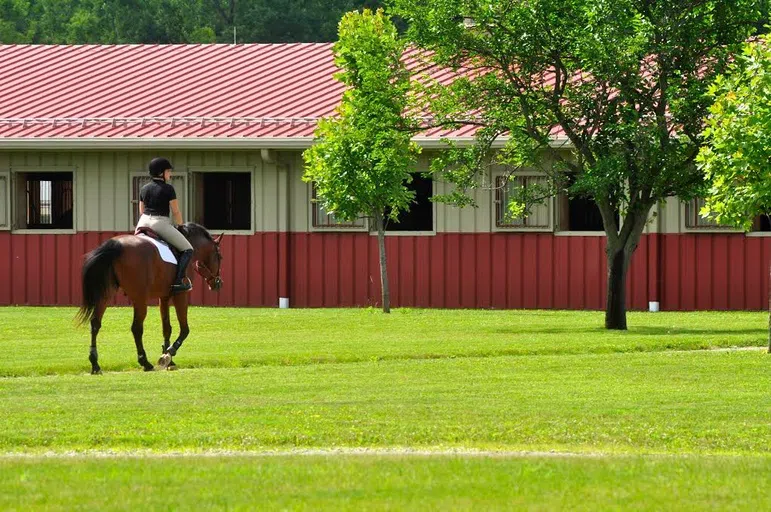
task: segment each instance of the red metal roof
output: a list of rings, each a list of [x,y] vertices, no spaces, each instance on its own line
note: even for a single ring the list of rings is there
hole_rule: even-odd
[[[64,46],[30,45],[0,45],[0,141],[53,139],[76,140],[170,139],[222,139],[269,138],[278,139],[311,138],[318,118],[333,114],[344,87],[332,77],[335,70],[330,43],[299,43],[293,44],[195,45],[86,45]],[[440,135],[471,136],[474,128],[469,127],[449,134],[435,129],[423,136],[434,137]]]

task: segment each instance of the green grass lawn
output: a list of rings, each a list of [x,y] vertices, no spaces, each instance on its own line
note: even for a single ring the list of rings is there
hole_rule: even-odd
[[[708,351],[699,349],[722,347],[763,347],[766,342],[766,316],[761,313],[631,314],[629,332],[605,332],[600,312],[398,310],[389,317],[367,310],[302,310],[192,309],[192,334],[178,355],[179,372],[143,373],[136,364],[128,309],[109,309],[99,350],[104,376],[88,375],[88,330],[72,327],[72,308],[0,308],[0,411],[0,509],[254,509],[569,509],[702,510],[706,508],[765,510],[771,503],[766,475],[771,474],[771,358],[764,350]],[[296,455],[298,448],[532,451],[574,454],[578,457],[350,455],[344,456]],[[147,323],[148,353],[157,358],[160,339],[157,312]],[[125,457],[130,454],[180,452],[205,455],[222,449],[245,456]],[[76,458],[42,458],[40,454],[80,452]],[[266,449],[285,455],[263,456]]]
[[[770,510],[771,501],[766,482],[771,465],[767,459],[754,457],[720,458],[645,458],[641,457],[598,459],[359,456],[285,456],[277,457],[222,457],[151,459],[72,459],[0,460],[0,509],[5,510],[306,510],[676,510]]]
[[[272,365],[301,365],[324,362],[358,362],[376,360],[559,354],[576,354],[699,349],[722,347],[766,346],[767,342],[767,314],[757,312],[629,313],[629,332],[609,332],[603,329],[603,315],[598,312],[449,310],[423,310],[401,309],[388,316],[369,309],[328,309],[306,310],[192,308],[190,315],[191,333],[177,360],[184,368],[215,368]],[[10,308],[0,308],[0,338],[6,356],[0,359],[0,376],[81,373],[90,369],[87,357],[90,338],[88,326],[76,328],[73,322],[75,308]],[[130,329],[132,310],[128,308],[109,308],[99,338],[100,363],[106,371],[137,369],[136,353]],[[152,309],[145,324],[145,348],[153,361],[159,356],[162,340],[159,313]]]

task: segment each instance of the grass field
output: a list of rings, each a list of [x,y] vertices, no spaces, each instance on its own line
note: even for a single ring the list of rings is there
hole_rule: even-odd
[[[631,314],[629,332],[604,332],[601,312],[396,310],[390,317],[368,310],[300,310],[192,309],[190,337],[178,355],[179,372],[140,372],[129,330],[130,309],[108,309],[99,343],[103,376],[88,375],[88,329],[73,327],[71,308],[2,308],[0,318],[0,509],[253,509],[565,509],[771,509],[771,356],[765,353],[767,321],[763,313]],[[153,312],[145,327],[148,353],[155,360],[161,351],[158,312]]]

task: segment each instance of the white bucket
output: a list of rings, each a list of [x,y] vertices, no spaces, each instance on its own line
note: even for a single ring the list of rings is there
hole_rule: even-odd
[[[660,303],[657,301],[649,301],[649,312],[659,312],[660,310]]]
[[[289,307],[289,298],[285,297],[280,297],[279,300],[279,308],[282,309],[288,309]]]

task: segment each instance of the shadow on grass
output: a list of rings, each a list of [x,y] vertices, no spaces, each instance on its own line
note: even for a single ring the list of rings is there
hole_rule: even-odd
[[[654,346],[639,345],[631,346],[603,345],[592,347],[573,346],[565,347],[548,346],[535,349],[524,346],[493,350],[472,350],[467,352],[445,353],[384,354],[378,355],[337,357],[333,356],[304,356],[295,358],[235,359],[201,359],[187,363],[181,357],[177,361],[180,370],[199,370],[203,369],[216,370],[270,367],[297,367],[317,365],[376,363],[407,361],[417,361],[512,357],[585,356],[589,355],[682,352],[686,351],[699,352],[734,347],[727,347],[708,345],[696,340],[692,343],[666,344]],[[85,365],[80,369],[51,368],[28,372],[0,372],[0,378],[16,378],[61,375],[89,375]],[[138,366],[116,364],[103,366],[104,373],[146,373]],[[767,340],[763,339],[756,344],[743,343],[741,348],[764,348]]]
[[[634,326],[626,331],[610,331],[602,327],[571,327],[557,328],[553,327],[541,328],[530,328],[519,326],[517,327],[488,329],[487,332],[499,334],[597,334],[635,336],[694,335],[755,335],[764,340],[767,336],[767,331],[763,329],[750,328],[732,329],[691,328],[644,326]]]

